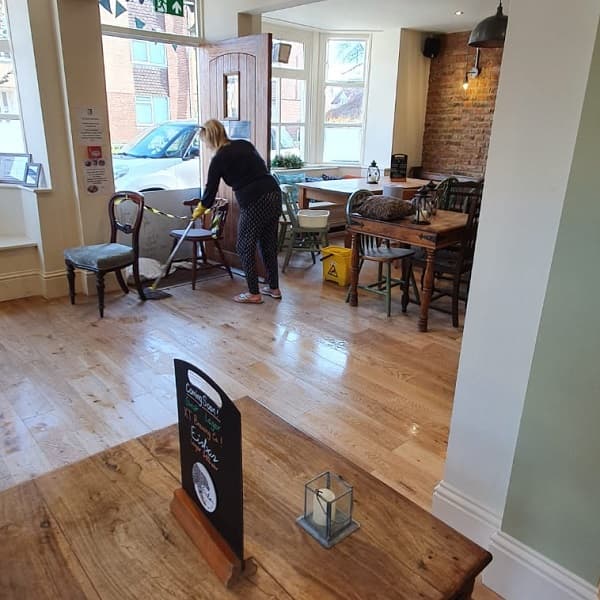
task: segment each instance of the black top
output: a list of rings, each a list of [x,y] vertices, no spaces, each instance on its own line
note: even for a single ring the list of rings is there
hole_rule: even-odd
[[[277,182],[269,172],[265,162],[251,143],[245,140],[232,140],[216,152],[210,163],[205,190],[202,199],[202,205],[207,208],[211,207],[214,203],[220,179],[232,188],[240,207],[244,208],[265,194],[279,188]]]

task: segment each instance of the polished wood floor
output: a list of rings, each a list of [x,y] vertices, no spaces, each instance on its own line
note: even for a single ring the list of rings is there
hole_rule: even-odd
[[[243,280],[213,279],[201,283],[194,293],[188,284],[171,289],[173,298],[141,304],[134,293],[108,295],[105,318],[99,320],[95,299],[82,297],[73,308],[66,299],[53,300],[29,299],[0,304],[0,431],[0,490],[177,421],[172,360],[177,357],[192,361],[214,378],[232,398],[250,395],[299,428],[305,430],[425,508],[430,508],[433,486],[442,476],[461,337],[461,332],[452,328],[449,315],[431,311],[429,334],[417,332],[418,310],[414,305],[402,316],[397,295],[392,319],[385,318],[382,298],[361,293],[358,309],[344,304],[345,290],[321,281],[319,264],[311,268],[305,257],[297,256],[282,279],[283,302],[268,298],[259,306],[237,305],[228,299],[243,287]],[[474,597],[479,600],[497,597],[480,587]]]

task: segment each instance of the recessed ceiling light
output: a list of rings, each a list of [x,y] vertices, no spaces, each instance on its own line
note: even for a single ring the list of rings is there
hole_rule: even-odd
[[[460,10],[456,10],[455,13],[455,15],[460,16],[464,14],[464,11]]]

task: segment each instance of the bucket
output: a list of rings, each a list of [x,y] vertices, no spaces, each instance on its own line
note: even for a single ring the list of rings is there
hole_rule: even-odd
[[[298,218],[298,222],[301,227],[309,229],[313,228],[315,229],[326,228],[328,224],[329,210],[320,210],[302,209],[297,212]]]
[[[323,266],[323,279],[336,282],[340,286],[348,286],[350,283],[351,261],[351,249],[334,246],[328,246],[321,249]]]

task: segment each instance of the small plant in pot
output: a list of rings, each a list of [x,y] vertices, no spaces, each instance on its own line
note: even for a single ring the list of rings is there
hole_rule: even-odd
[[[301,169],[304,165],[304,162],[299,156],[294,154],[289,156],[277,155],[273,158],[270,165],[274,168]]]

